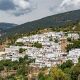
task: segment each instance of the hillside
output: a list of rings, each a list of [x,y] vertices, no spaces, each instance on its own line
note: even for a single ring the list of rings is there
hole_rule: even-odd
[[[48,28],[52,27],[53,28],[59,26],[64,26],[66,24],[73,23],[77,23],[75,22],[80,21],[80,10],[74,10],[76,11],[72,11],[63,13],[50,16],[44,18],[34,21],[22,24],[23,25],[19,25],[13,28],[6,30],[6,35],[8,35],[18,33],[22,33],[34,31],[38,29],[44,28]]]
[[[13,28],[16,26],[17,26],[17,24],[9,23],[0,23],[0,29],[4,30],[8,29]]]

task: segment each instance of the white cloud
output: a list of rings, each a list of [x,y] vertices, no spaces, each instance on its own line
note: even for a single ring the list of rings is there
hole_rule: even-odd
[[[37,0],[0,0],[0,10],[5,12],[5,11],[12,14],[19,16],[24,14],[27,13],[28,13],[35,9],[36,2],[35,1]]]
[[[73,5],[77,7],[78,6],[80,6],[80,0],[63,0],[60,6],[62,7],[66,5],[69,6],[69,5]]]
[[[25,9],[30,8],[30,2],[25,0],[13,0],[13,2],[17,7],[21,9]]]
[[[58,10],[62,10],[63,12],[66,11],[75,10],[80,8],[80,0],[63,0],[59,7],[58,6]]]

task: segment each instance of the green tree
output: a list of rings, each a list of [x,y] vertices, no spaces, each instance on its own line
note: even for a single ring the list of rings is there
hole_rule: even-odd
[[[43,72],[40,72],[38,76],[38,80],[45,80],[45,76]]]
[[[18,42],[14,45],[19,46],[24,46],[24,43],[20,42]]]
[[[54,80],[68,80],[67,76],[66,75],[61,69],[57,68],[52,68],[50,71],[50,75],[53,79]]]
[[[27,54],[26,56],[25,54],[24,59],[24,60],[28,60],[29,59]]]
[[[67,48],[67,52],[72,49],[76,48],[80,48],[80,40],[75,40],[70,42],[72,42],[72,44],[68,44],[66,50]]]
[[[4,68],[3,64],[0,64],[0,71],[3,71],[4,69]]]
[[[57,38],[53,39],[56,41],[53,42],[58,43],[59,42]]]
[[[71,38],[67,38],[67,41],[71,42]]]
[[[63,70],[66,68],[70,68],[74,65],[72,61],[73,60],[67,60],[67,61],[62,64],[61,64],[60,68]]]
[[[10,75],[12,76],[8,76],[7,75],[6,80],[16,80],[14,76]]]
[[[24,62],[24,60],[21,56],[19,59],[19,62],[20,64]]]
[[[80,63],[77,64],[71,68],[71,74],[70,72],[71,78],[73,80],[78,80],[78,78],[80,75]]]
[[[42,44],[37,42],[36,42],[32,45],[37,48],[42,48]]]
[[[18,75],[17,77],[16,75],[16,80],[28,80],[28,78],[23,75]]]
[[[20,48],[19,51],[19,53],[23,53],[25,50],[26,49]]]
[[[53,41],[52,37],[50,37],[49,41]]]
[[[80,63],[80,56],[78,59],[78,63]]]

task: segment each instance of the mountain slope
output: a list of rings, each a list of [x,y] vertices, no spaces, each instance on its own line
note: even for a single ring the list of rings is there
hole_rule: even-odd
[[[4,30],[8,29],[13,28],[16,26],[17,26],[17,24],[7,23],[0,23],[0,29]]]
[[[71,23],[69,22],[76,23],[78,21],[80,21],[80,10],[74,10],[76,11],[72,11],[59,14],[53,15],[48,17],[42,18],[42,19],[30,22],[20,25],[17,26],[17,27],[9,29],[10,30],[6,30],[6,33],[7,35],[17,33],[21,33],[30,32],[38,29],[39,28],[44,28],[53,27],[62,26],[66,24],[67,23]]]

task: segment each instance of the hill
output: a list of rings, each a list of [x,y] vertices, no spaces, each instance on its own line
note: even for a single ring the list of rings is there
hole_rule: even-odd
[[[8,29],[13,28],[16,26],[17,26],[17,24],[9,23],[0,23],[0,29],[4,30]]]
[[[52,27],[52,28],[60,26],[65,26],[66,24],[75,23],[78,21],[80,21],[80,10],[73,10],[75,11],[71,11],[63,13],[50,16],[44,18],[34,21],[25,23],[21,25],[19,25],[13,28],[6,30],[6,35],[16,34],[29,32],[37,30],[37,29],[48,28]]]

